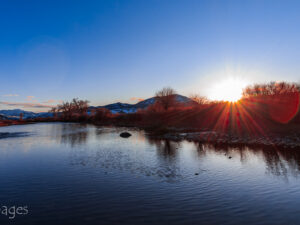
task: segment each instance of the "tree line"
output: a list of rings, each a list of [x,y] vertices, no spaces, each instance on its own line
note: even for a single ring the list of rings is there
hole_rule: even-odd
[[[244,106],[240,107],[231,105],[228,109],[228,103],[220,101],[210,101],[205,97],[198,95],[189,96],[191,100],[188,105],[177,101],[177,92],[173,89],[169,87],[163,88],[155,93],[155,102],[144,109],[140,109],[135,113],[126,114],[118,113],[112,114],[110,110],[102,107],[95,108],[93,107],[89,108],[89,102],[86,100],[80,100],[76,98],[69,102],[65,102],[49,110],[54,114],[54,118],[60,121],[86,121],[115,124],[119,123],[124,124],[132,124],[141,122],[149,124],[171,124],[171,121],[184,124],[187,126],[202,126],[203,122],[212,124],[219,120],[219,118],[226,108],[226,120],[225,124],[228,124],[232,113],[236,108],[244,111],[244,115],[254,118],[259,115],[268,119],[272,118],[282,122],[290,121],[298,113],[299,101],[300,85],[296,83],[278,82],[272,82],[265,84],[258,84],[250,85],[244,89],[242,98],[237,105]],[[236,112],[238,116],[242,112]]]

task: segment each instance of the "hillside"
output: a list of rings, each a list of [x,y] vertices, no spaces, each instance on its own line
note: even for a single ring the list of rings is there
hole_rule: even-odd
[[[156,97],[152,97],[134,104],[123,103],[119,102],[102,106],[90,106],[88,110],[89,114],[93,109],[101,108],[105,108],[108,109],[113,113],[133,113],[140,109],[144,109],[151,105],[155,103],[156,99]],[[1,116],[6,119],[12,119],[14,120],[19,119],[21,113],[23,113],[23,118],[26,119],[39,118],[37,117],[43,118],[52,117],[53,115],[52,113],[44,112],[39,113],[35,113],[30,111],[26,111],[19,109],[14,109],[10,110],[0,110],[0,116]],[[181,95],[176,94],[176,100],[181,103],[185,104],[189,104],[193,101],[189,98]]]

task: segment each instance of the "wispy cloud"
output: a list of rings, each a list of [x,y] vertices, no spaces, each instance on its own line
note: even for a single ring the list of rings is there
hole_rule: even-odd
[[[20,95],[17,94],[6,94],[1,96],[5,97],[16,97]]]
[[[28,103],[12,102],[6,102],[0,101],[0,104],[4,105],[17,107],[32,108],[50,108],[54,106],[51,105],[44,104],[38,103]]]
[[[52,99],[45,101],[42,103],[49,104],[54,103],[58,103],[59,104],[63,102],[62,100],[57,100]]]
[[[27,96],[26,99],[28,101],[34,101],[33,98],[34,100],[35,96]]]
[[[129,99],[131,100],[129,101],[135,101],[139,102],[145,100],[142,98],[133,97]]]

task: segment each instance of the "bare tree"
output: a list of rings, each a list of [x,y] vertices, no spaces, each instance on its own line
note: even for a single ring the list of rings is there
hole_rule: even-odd
[[[70,118],[72,113],[72,108],[71,103],[67,102],[63,102],[63,103],[57,106],[57,111],[61,112],[64,118]]]
[[[48,112],[53,114],[53,117],[56,118],[57,116],[58,109],[56,107],[52,107]]]
[[[209,99],[208,101],[207,97],[198,95],[196,94],[192,95],[191,94],[190,99],[191,99],[199,105],[201,105],[209,103]]]
[[[270,96],[277,95],[288,94],[298,92],[300,91],[300,84],[298,83],[277,82],[276,82],[271,82],[267,84],[257,84],[251,85],[247,87],[243,90],[243,97],[263,96]]]
[[[88,101],[86,100],[79,100],[76,98],[74,98],[71,103],[72,107],[72,111],[76,113],[79,113],[81,115],[87,113],[88,107]]]
[[[64,102],[56,107],[56,108],[51,109],[50,111],[54,113],[61,112],[64,118],[70,118],[73,114],[77,114],[82,115],[86,114],[88,109],[88,101],[84,100],[79,100],[76,98],[75,98],[70,102]]]
[[[171,107],[172,107],[176,105],[176,94],[175,90],[169,87],[166,87],[156,93],[156,101],[165,109],[163,110],[167,110]]]

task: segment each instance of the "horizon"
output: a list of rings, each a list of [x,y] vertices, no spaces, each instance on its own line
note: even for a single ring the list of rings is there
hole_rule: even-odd
[[[188,99],[195,102],[197,105],[197,98],[203,98],[208,100],[205,104],[218,103],[232,104],[238,106],[239,104],[242,100],[245,100],[249,97],[243,95],[242,93],[236,92],[236,90],[240,90],[244,91],[246,89],[236,89],[233,91],[228,90],[229,92],[228,99],[215,99],[217,100],[206,98],[206,96],[194,95],[189,96],[181,95],[183,94],[177,92],[173,89],[169,87],[165,87],[165,88],[169,88],[176,92],[172,95],[180,96]],[[70,101],[61,101],[56,105],[50,106],[49,109],[45,110],[37,110],[40,108],[46,108],[44,107],[39,107],[39,104],[36,105],[35,110],[25,110],[28,106],[25,104],[32,104],[30,103],[9,103],[10,107],[11,108],[1,109],[0,107],[0,111],[7,110],[12,110],[10,111],[16,110],[20,110],[25,112],[40,113],[46,113],[51,111],[51,109],[59,107],[59,105],[62,105],[69,102]],[[113,102],[103,105],[91,105],[89,101],[87,100],[86,99],[88,107],[105,107],[110,105],[119,104],[124,104],[135,105],[141,102],[146,101],[153,98],[157,98],[156,93],[151,97],[144,99],[135,99],[136,101],[135,103],[125,102]],[[230,84],[232,84],[232,80],[229,79],[226,83],[219,85],[221,92],[217,93],[218,94],[222,94],[223,92],[226,88],[230,88]],[[292,82],[288,83],[284,82],[282,82],[288,85],[295,85],[299,87],[300,87],[300,83]],[[252,88],[255,85],[265,85],[268,83],[261,84],[256,83],[252,84],[250,84],[246,87]],[[274,84],[276,85],[281,83],[272,81],[267,84],[275,83]],[[75,99],[79,100],[83,100],[76,98],[72,98],[73,101]],[[18,108],[14,108],[14,106],[19,106],[17,105],[21,106]],[[226,87],[225,88],[221,86],[225,84]],[[226,85],[227,83],[228,85],[227,87]],[[177,102],[179,101],[181,100],[177,100]],[[150,105],[152,104],[151,102]]]
[[[238,99],[242,88],[249,84],[275,81],[300,82],[298,61],[300,49],[299,41],[300,33],[296,28],[300,21],[299,9],[300,2],[294,1],[228,1],[224,2],[206,1],[151,1],[147,2],[135,1],[91,1],[83,3],[82,1],[50,2],[28,2],[16,1],[3,3],[0,19],[7,22],[1,24],[0,63],[0,70],[2,85],[0,96],[0,110],[18,108],[28,111],[48,111],[52,106],[76,98],[89,100],[91,105],[99,106],[117,102],[136,103],[141,99],[152,98],[156,91],[166,86],[172,87],[180,94],[188,97],[192,94],[197,94],[214,100]],[[225,99],[222,92],[231,92]],[[232,86],[239,86],[239,89],[232,90]]]
[[[152,98],[155,98],[155,96],[150,97],[145,99],[138,99],[136,103],[119,102],[114,102],[103,105],[94,105],[88,104],[89,107],[104,107],[108,105],[121,103],[122,104],[126,104],[135,105],[141,102],[148,100]],[[13,108],[13,107],[12,105],[12,108],[8,109],[0,109],[0,111],[5,110],[21,110],[29,112],[38,113],[42,113],[47,112],[50,110],[44,111],[32,111],[26,110],[19,108]],[[174,94],[177,95],[182,96],[188,98],[192,100],[190,97],[182,95],[178,93]],[[11,104],[13,105],[13,103]]]

